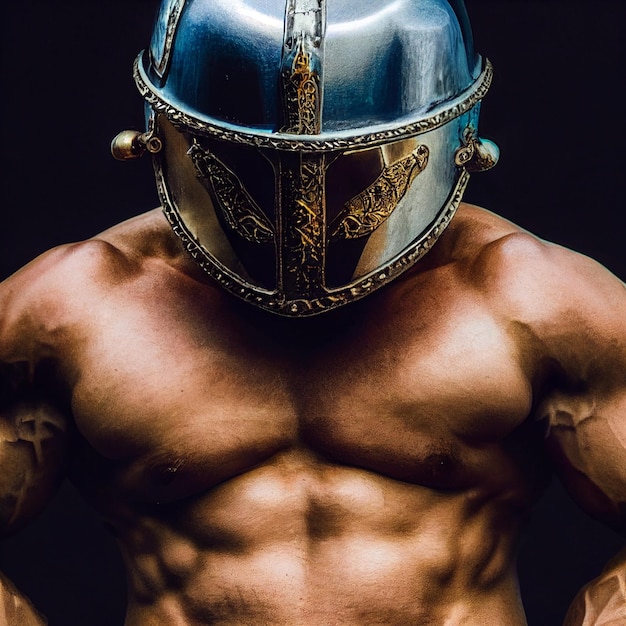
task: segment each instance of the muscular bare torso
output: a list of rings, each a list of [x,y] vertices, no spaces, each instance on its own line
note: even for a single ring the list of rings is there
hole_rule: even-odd
[[[129,606],[127,625],[390,625],[525,624],[515,576],[515,549],[520,527],[548,474],[543,443],[552,395],[547,391],[555,371],[532,331],[492,299],[502,288],[489,246],[516,232],[510,224],[466,207],[455,224],[423,261],[403,278],[365,300],[318,318],[298,320],[276,318],[233,300],[201,274],[182,253],[160,214],[147,215],[63,254],[76,272],[49,290],[62,289],[67,297],[45,300],[23,325],[38,323],[36,338],[3,356],[9,363],[37,350],[63,390],[60,401],[72,432],[70,475],[113,527],[129,570]],[[498,296],[515,303],[516,291]]]

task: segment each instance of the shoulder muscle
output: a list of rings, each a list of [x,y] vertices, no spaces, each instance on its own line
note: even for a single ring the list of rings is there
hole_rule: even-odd
[[[132,271],[130,261],[112,245],[103,241],[95,239],[89,241],[61,246],[45,253],[18,271],[0,284],[0,361],[9,362],[16,359],[38,359],[38,351],[45,351],[45,347],[73,313],[79,311],[86,296],[85,292],[105,285],[119,283],[121,277]]]
[[[480,286],[494,309],[516,332],[537,385],[535,418],[544,424],[547,446],[559,475],[576,501],[591,514],[622,530],[626,530],[626,289],[623,282],[593,260],[558,246],[543,242],[523,233],[505,236],[487,246],[477,261],[480,269]]]

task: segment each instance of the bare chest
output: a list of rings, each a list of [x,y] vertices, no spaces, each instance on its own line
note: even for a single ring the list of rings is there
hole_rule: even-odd
[[[82,436],[99,455],[124,468],[124,481],[135,490],[149,485],[173,498],[213,486],[265,462],[286,449],[302,446],[332,463],[352,465],[396,478],[433,486],[454,487],[472,475],[477,450],[492,452],[526,417],[530,408],[530,389],[518,362],[516,345],[487,312],[472,301],[443,301],[396,314],[384,307],[342,319],[335,327],[331,320],[320,323],[267,321],[263,318],[240,319],[212,315],[198,298],[172,297],[157,301],[133,297],[109,303],[93,316],[75,357],[74,416]]]

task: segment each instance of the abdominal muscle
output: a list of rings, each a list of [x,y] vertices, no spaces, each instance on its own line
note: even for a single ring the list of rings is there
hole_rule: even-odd
[[[272,460],[199,495],[168,505],[149,507],[149,511],[127,509],[114,520],[129,572],[129,607],[126,626],[259,625],[319,626],[326,625],[477,625],[492,624],[518,626],[526,623],[520,603],[513,560],[517,527],[502,498],[472,490],[443,492],[391,479],[365,470],[329,464],[295,451],[276,456]]]

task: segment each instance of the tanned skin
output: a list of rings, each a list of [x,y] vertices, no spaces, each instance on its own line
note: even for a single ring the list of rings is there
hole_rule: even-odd
[[[432,251],[399,279],[363,300],[312,319],[280,319],[235,299],[212,282],[184,252],[159,211],[135,218],[86,242],[52,250],[0,285],[2,522],[9,532],[37,513],[66,472],[114,529],[129,572],[129,606],[125,626],[479,625],[520,626],[526,623],[516,579],[515,556],[521,527],[552,471],[556,471],[582,508],[622,532],[626,525],[626,291],[622,283],[590,259],[535,239],[508,222],[476,207],[463,205]],[[621,555],[575,600],[567,626],[623,624],[626,619],[626,555]],[[5,606],[18,601],[18,593],[5,587]],[[30,624],[42,623],[33,611]]]

